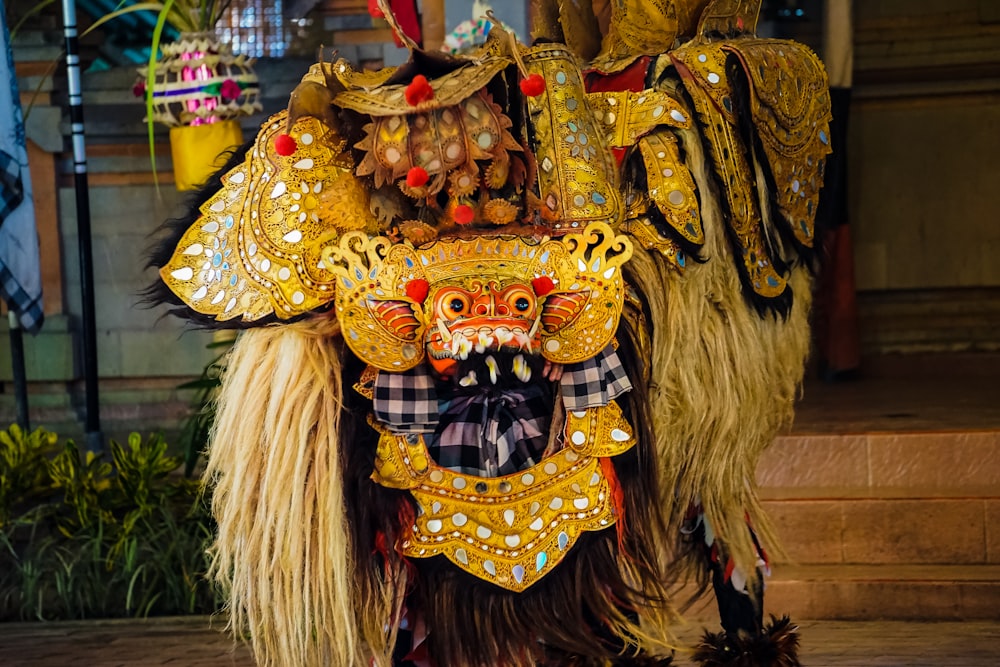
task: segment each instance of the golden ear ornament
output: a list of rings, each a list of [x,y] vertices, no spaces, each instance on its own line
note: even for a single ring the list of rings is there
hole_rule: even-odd
[[[184,234],[169,262],[159,271],[163,280],[191,309],[223,321],[237,318],[249,323],[273,314],[284,320],[320,308],[333,300],[335,275],[323,262],[322,250],[343,231],[360,230],[371,234],[378,228],[369,208],[367,194],[354,175],[352,162],[343,155],[346,143],[324,124],[312,117],[299,118],[290,134],[299,147],[291,157],[276,153],[274,138],[284,131],[287,112],[280,112],[266,121],[243,162],[222,177],[222,187],[200,207],[200,217]]]

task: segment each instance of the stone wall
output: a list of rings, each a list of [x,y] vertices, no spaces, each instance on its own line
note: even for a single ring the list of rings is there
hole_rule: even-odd
[[[858,289],[881,290],[1000,286],[1000,227],[997,212],[1000,208],[1000,44],[1000,4],[994,0],[881,0],[856,3],[855,84],[850,131],[850,169],[851,213],[856,249]]]
[[[868,0],[855,3],[855,83],[849,133],[850,211],[863,342],[866,352],[1000,351],[1000,227],[997,223],[1000,204],[1000,2],[993,0]]]
[[[120,436],[132,428],[173,429],[186,413],[191,394],[176,387],[199,373],[218,352],[208,348],[212,334],[193,330],[161,308],[143,307],[139,292],[155,279],[155,271],[144,268],[154,232],[162,221],[180,214],[186,194],[176,192],[172,178],[168,138],[165,128],[157,128],[155,146],[157,177],[152,172],[143,106],[130,92],[137,75],[131,68],[84,74],[82,81],[86,137],[102,416],[108,433]],[[40,335],[25,337],[26,368],[31,390],[32,420],[72,435],[78,433],[82,412],[81,305],[77,215],[68,120],[61,107],[65,97],[65,80],[42,81],[44,69],[60,54],[52,35],[25,35],[15,48],[24,105],[41,82],[41,94],[35,101],[27,122],[44,277],[46,321]],[[311,63],[302,60],[285,59],[256,65],[263,86],[263,112],[243,122],[245,138],[251,138],[266,117],[286,106],[289,92]],[[6,318],[0,324],[0,380],[6,390],[0,398],[0,418],[12,420],[11,365]]]

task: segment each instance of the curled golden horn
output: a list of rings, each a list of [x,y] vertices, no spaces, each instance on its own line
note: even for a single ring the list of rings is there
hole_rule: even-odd
[[[399,24],[389,4],[389,0],[377,0],[378,7],[383,14],[385,19],[396,35],[410,51],[420,48],[405,32]]]

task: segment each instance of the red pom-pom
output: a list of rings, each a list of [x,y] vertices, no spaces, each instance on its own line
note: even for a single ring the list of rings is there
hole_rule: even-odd
[[[470,206],[462,204],[457,206],[454,210],[453,214],[453,218],[456,223],[460,225],[465,225],[472,222],[475,214],[473,209]]]
[[[534,73],[521,80],[519,84],[522,93],[530,97],[535,97],[542,94],[545,89],[545,82],[541,75]]]
[[[532,287],[537,296],[542,297],[551,292],[554,288],[554,284],[551,278],[547,274],[536,278],[531,281]]]
[[[135,97],[145,97],[146,89],[146,82],[143,80],[139,80],[133,85],[132,92]]]
[[[427,296],[429,291],[429,284],[427,280],[423,279],[414,279],[407,282],[405,289],[406,295],[418,303],[423,303]]]
[[[429,175],[427,171],[421,167],[417,166],[412,168],[407,172],[406,181],[407,185],[411,188],[419,188],[425,185],[429,179]]]
[[[434,96],[434,92],[428,81],[424,75],[416,75],[405,90],[405,97],[408,105],[415,106],[423,102],[431,100]]]
[[[281,134],[276,137],[274,142],[275,150],[280,156],[290,156],[296,152],[297,148],[297,143],[289,134]]]

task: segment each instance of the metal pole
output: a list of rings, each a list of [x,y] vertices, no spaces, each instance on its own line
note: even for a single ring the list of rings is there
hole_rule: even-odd
[[[12,309],[8,313],[10,342],[12,362],[12,369],[17,417],[17,422],[25,432],[30,432],[30,427],[28,397],[23,337],[23,332],[17,315]]]
[[[74,0],[63,0],[64,33],[66,46],[66,60],[73,153],[75,191],[82,304],[82,333],[85,391],[85,427],[87,448],[91,451],[102,452],[104,448],[100,425],[96,328],[89,195],[85,148],[78,38]]]

